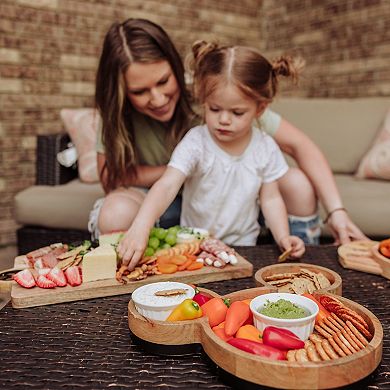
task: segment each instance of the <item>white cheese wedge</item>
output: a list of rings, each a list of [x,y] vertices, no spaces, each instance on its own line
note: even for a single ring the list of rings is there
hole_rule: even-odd
[[[104,234],[100,234],[99,239],[99,245],[101,246],[107,244],[115,245],[119,243],[125,233],[126,232],[120,231],[119,232],[115,232]]]
[[[106,279],[115,278],[117,266],[117,257],[115,249],[109,244],[105,244],[96,248],[84,255],[82,263],[82,276],[83,282],[89,282],[93,281]]]

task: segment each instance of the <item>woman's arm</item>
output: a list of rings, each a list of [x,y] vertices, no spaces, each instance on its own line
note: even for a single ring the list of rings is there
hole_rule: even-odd
[[[168,167],[163,175],[150,189],[133,223],[122,239],[118,248],[118,253],[122,259],[122,263],[132,270],[141,258],[147,245],[150,230],[153,226],[155,222],[163,213],[174,199],[185,180],[185,175],[179,170],[172,167]]]
[[[136,167],[137,176],[134,178],[129,176],[124,184],[128,186],[151,187],[157,180],[161,178],[164,173],[166,169],[166,166],[149,166],[141,165]],[[105,155],[101,153],[98,153],[97,158],[99,176],[104,166],[106,159]],[[102,180],[102,184],[104,188],[106,183],[107,171],[105,171]]]
[[[293,158],[297,163],[299,167],[309,179],[312,184],[319,199],[328,213],[336,209],[342,208],[343,204],[330,167],[324,155],[317,145],[303,132],[282,118],[280,125],[275,134],[274,138],[282,150]],[[350,241],[350,239],[365,239],[367,238],[360,230],[350,219],[345,210],[339,210],[332,214],[328,221],[331,230],[337,243],[345,243]]]

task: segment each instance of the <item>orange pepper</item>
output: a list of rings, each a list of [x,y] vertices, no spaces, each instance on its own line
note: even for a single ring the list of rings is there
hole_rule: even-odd
[[[213,331],[218,337],[227,342],[228,341],[234,337],[230,336],[227,336],[223,328],[214,327],[213,330]]]
[[[247,320],[250,316],[251,312],[249,306],[245,303],[241,301],[234,301],[230,306],[226,314],[225,327],[225,333],[229,336],[233,336],[237,331]]]
[[[236,334],[237,339],[238,338],[242,338],[255,341],[261,343],[263,342],[261,336],[262,338],[262,334],[255,326],[247,324],[249,325],[244,325],[239,328]]]
[[[228,307],[228,300],[217,297],[211,299],[207,302],[202,305],[202,311],[204,316],[208,317],[210,327],[212,328],[217,325],[218,325],[225,320]]]
[[[385,240],[384,240],[379,243],[379,252],[384,256],[388,258],[390,258],[390,238]]]
[[[219,324],[213,327],[212,330],[214,330],[218,328],[224,329],[225,325],[225,321],[224,321]]]
[[[317,315],[315,320],[316,324],[323,321],[326,318],[330,316],[330,315],[329,311],[325,309],[323,305],[312,295],[308,293],[301,294],[309,299],[310,299],[318,305],[319,309],[319,311]]]

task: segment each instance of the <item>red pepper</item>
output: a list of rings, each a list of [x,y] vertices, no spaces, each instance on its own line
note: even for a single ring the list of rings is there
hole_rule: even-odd
[[[200,292],[198,291],[200,290],[195,289],[196,293],[194,297],[193,296],[193,300],[199,304],[199,306],[201,306],[205,303],[209,301],[212,298]]]
[[[286,329],[274,327],[273,326],[269,326],[264,329],[262,339],[263,337],[263,343],[269,346],[282,350],[299,349],[304,348],[304,342],[297,337],[294,333]]]
[[[250,353],[257,355],[275,360],[286,360],[286,352],[264,344],[254,341],[246,339],[238,338],[233,338],[227,341],[231,345],[237,348]]]

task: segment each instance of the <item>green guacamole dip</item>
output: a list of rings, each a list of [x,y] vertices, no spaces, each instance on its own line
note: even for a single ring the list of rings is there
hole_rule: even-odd
[[[308,315],[304,309],[291,302],[284,299],[279,299],[278,301],[274,302],[267,301],[267,302],[261,310],[257,310],[263,315],[274,318],[287,319],[296,319],[305,317]]]

